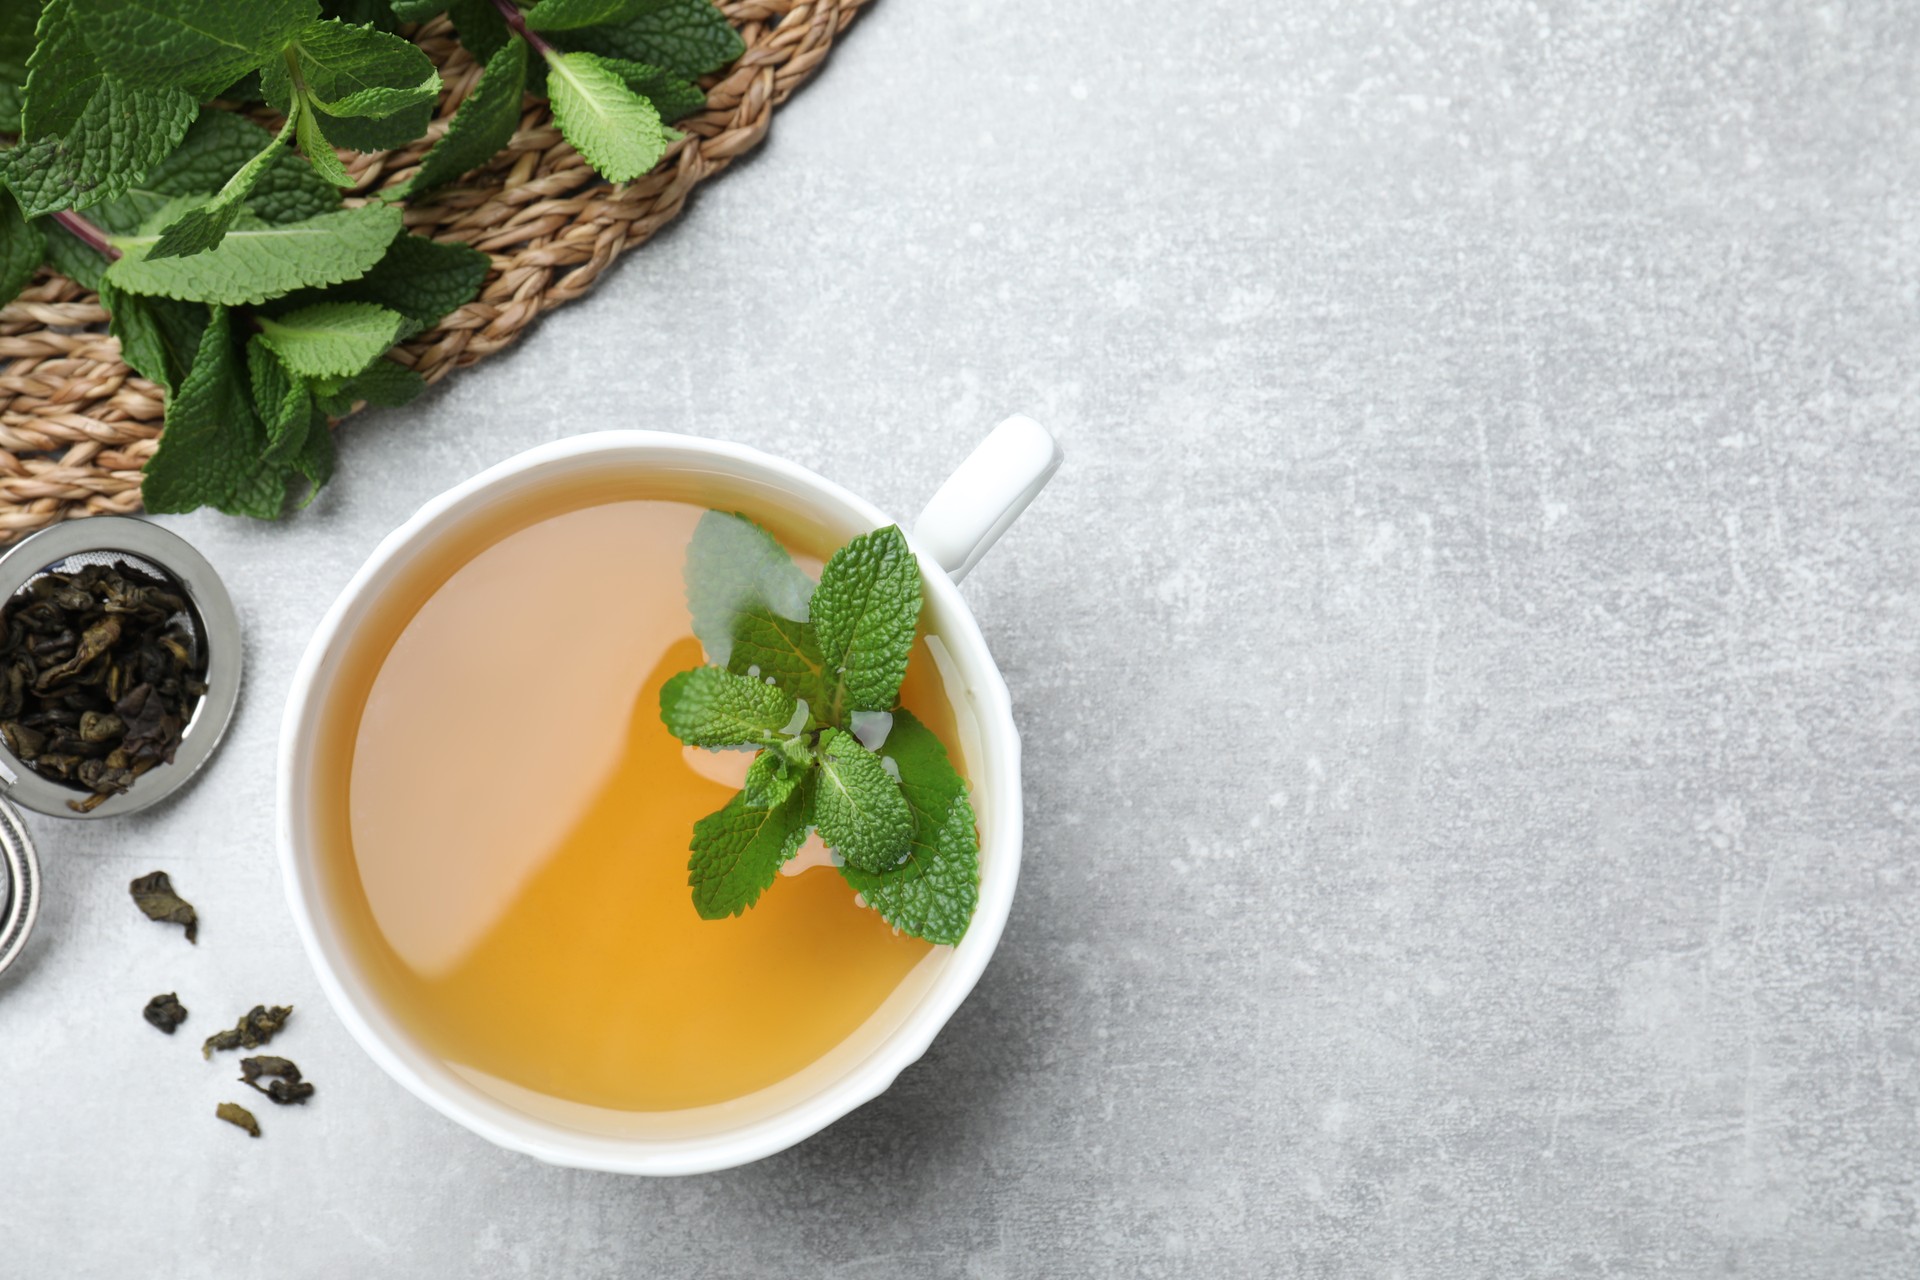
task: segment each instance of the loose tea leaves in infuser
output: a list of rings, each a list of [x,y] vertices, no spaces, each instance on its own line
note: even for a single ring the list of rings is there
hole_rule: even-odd
[[[279,1105],[302,1104],[315,1093],[315,1085],[303,1080],[299,1068],[289,1059],[269,1056],[243,1058],[241,1062],[242,1075],[239,1080],[269,1097],[274,1102]],[[265,1086],[258,1082],[264,1077],[272,1077]]]
[[[293,1011],[291,1007],[269,1007],[256,1005],[238,1021],[235,1027],[217,1032],[203,1042],[203,1058],[210,1058],[215,1050],[252,1049],[267,1044],[283,1027]]]
[[[175,893],[166,872],[156,871],[130,882],[130,892],[136,905],[149,919],[184,925],[188,942],[195,943],[197,938],[197,915],[192,905]]]
[[[187,1019],[188,1011],[178,1000],[176,992],[153,996],[144,1008],[143,1017],[150,1024],[170,1036]]]
[[[208,692],[206,659],[187,622],[189,603],[177,585],[119,560],[43,572],[17,591],[0,614],[0,736],[9,751],[43,777],[92,794],[67,803],[77,812],[88,812],[157,765],[171,763],[200,699]]]

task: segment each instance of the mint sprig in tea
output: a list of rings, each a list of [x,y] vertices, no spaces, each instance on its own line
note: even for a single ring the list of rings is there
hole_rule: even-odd
[[[813,829],[828,845],[844,878],[895,928],[935,943],[958,943],[978,898],[978,834],[966,787],[937,737],[899,703],[923,599],[918,563],[896,525],[854,539],[833,554],[815,587],[772,536],[742,515],[708,512],[694,534],[687,561],[687,591],[694,627],[713,663],[677,674],[661,688],[661,719],[671,733],[691,747],[756,750],[742,788],[726,806],[695,824],[689,875],[694,907],[707,919],[736,915],[754,905]]]
[[[465,1075],[513,1100],[525,1093],[629,1111],[669,1110],[725,1102],[784,1080],[822,1058],[874,1016],[922,962],[964,934],[978,898],[978,835],[967,784],[957,766],[955,710],[929,652],[938,630],[923,612],[920,572],[897,528],[848,543],[765,509],[738,516],[718,493],[702,504],[627,496],[606,481],[579,490],[542,494],[437,550],[348,641],[316,746],[324,868],[364,971],[411,1034]]]

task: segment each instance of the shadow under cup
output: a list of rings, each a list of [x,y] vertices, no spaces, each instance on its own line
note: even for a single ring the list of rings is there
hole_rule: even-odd
[[[981,897],[972,925],[958,947],[935,947],[856,1031],[806,1068],[770,1086],[727,1102],[673,1111],[620,1111],[551,1097],[444,1059],[423,1044],[380,998],[379,957],[352,940],[369,936],[370,910],[353,871],[345,797],[359,715],[390,646],[415,612],[460,567],[498,540],[561,513],[608,502],[653,499],[745,512],[791,546],[833,546],[890,521],[869,503],[794,466],[741,447],[646,433],[612,433],[559,442],[510,461],[437,499],[382,543],[322,621],[296,677],[283,726],[280,767],[280,850],[292,910],[323,987],[348,1028],[382,1067],[427,1103],[494,1142],[556,1163],[637,1173],[687,1173],[744,1163],[792,1145],[885,1090],[901,1069],[919,1057],[977,980],[1003,929],[1017,875],[1020,833],[1018,748],[1006,688],[955,585],[923,554],[923,628],[940,680],[952,710],[981,835]],[[498,786],[514,786],[513,747],[502,738]]]

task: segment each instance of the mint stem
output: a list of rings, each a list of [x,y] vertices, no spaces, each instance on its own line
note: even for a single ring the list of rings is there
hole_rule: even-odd
[[[118,260],[122,255],[120,250],[110,243],[105,232],[98,226],[72,210],[61,210],[51,215],[54,221],[83,243],[104,255],[110,260]]]
[[[551,58],[556,52],[553,46],[527,27],[524,17],[518,7],[509,0],[492,0],[494,7],[500,12],[510,29],[528,43],[531,48],[546,58]]]

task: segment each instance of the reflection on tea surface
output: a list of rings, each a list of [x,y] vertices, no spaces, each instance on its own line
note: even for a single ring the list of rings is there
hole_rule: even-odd
[[[930,949],[893,931],[827,866],[785,878],[741,918],[702,921],[687,898],[688,837],[695,820],[724,804],[743,778],[749,755],[684,749],[659,722],[659,687],[671,675],[703,660],[689,628],[680,569],[700,508],[667,501],[610,502],[550,517],[504,537],[460,567],[402,627],[371,685],[353,742],[346,806],[352,873],[339,878],[364,896],[362,947],[398,1016],[447,1060],[567,1101],[630,1110],[678,1109],[732,1099],[793,1075],[857,1029]],[[923,645],[917,647],[901,700],[953,747],[951,714]]]

